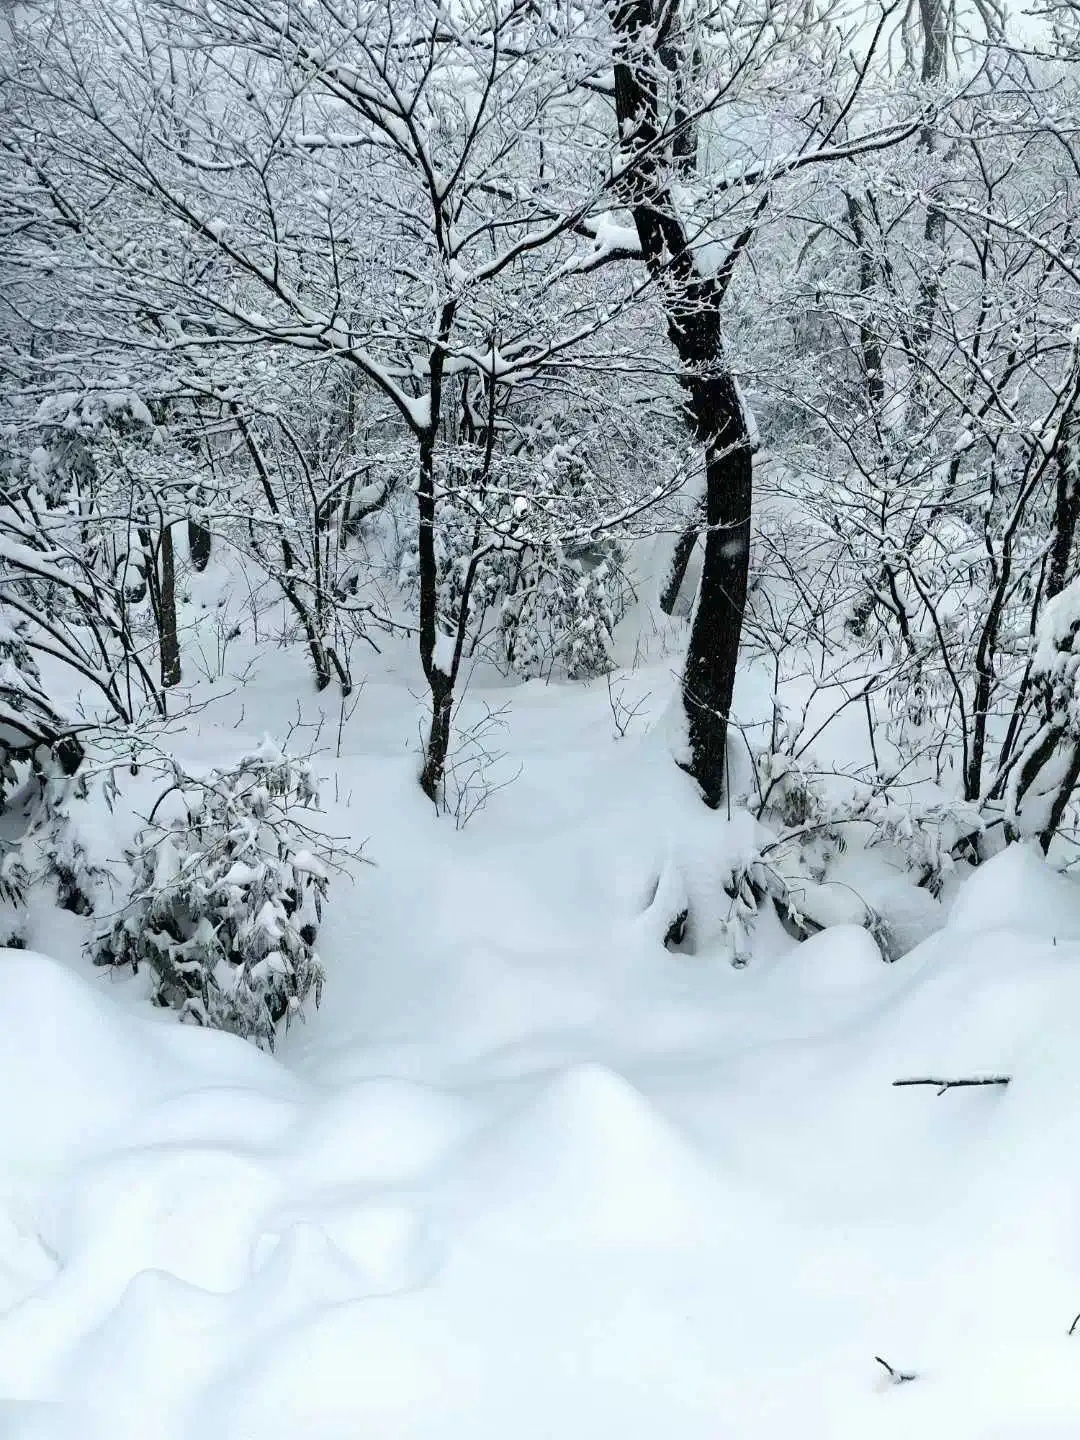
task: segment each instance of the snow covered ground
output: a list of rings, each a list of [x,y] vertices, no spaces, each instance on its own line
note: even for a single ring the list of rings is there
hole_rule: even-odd
[[[330,816],[376,863],[333,885],[321,949],[329,973],[323,1006],[269,1058],[236,1038],[185,1028],[143,1003],[139,984],[93,971],[53,922],[53,960],[32,952],[0,952],[0,1435],[6,1440],[357,1440],[721,1440],[1049,1440],[1080,1435],[1080,1269],[1080,890],[1024,849],[1005,853],[963,885],[942,929],[890,966],[865,930],[839,926],[800,946],[763,923],[752,964],[735,970],[715,948],[670,955],[660,941],[680,881],[718,904],[727,817],[704,813],[667,757],[662,723],[616,741],[605,687],[518,686],[502,747],[519,776],[461,831],[434,816],[413,782],[411,663],[390,653],[361,695],[328,786]],[[178,742],[198,758],[293,710],[295,676],[276,662]],[[1009,1075],[1009,1086],[894,1088],[899,1078]],[[659,721],[669,662],[630,678]],[[668,891],[648,905],[659,874]]]

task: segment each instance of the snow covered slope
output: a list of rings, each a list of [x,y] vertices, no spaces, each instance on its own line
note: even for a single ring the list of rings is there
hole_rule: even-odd
[[[711,858],[727,846],[725,817],[702,814],[653,736],[613,743],[602,693],[519,690],[507,749],[525,762],[521,778],[461,833],[433,817],[411,782],[399,716],[380,734],[374,685],[339,766],[376,866],[332,895],[324,951],[329,976],[324,1007],[270,1059],[239,1040],[177,1026],[89,967],[22,952],[0,952],[0,1435],[6,1440],[357,1440],[655,1440],[911,1440],[1064,1440],[1080,1433],[1080,1271],[1080,891],[1020,849],[992,861],[962,889],[945,928],[890,966],[863,929],[837,927],[800,946],[765,926],[753,963],[736,971],[717,953],[667,954],[646,901],[659,868],[707,893]],[[892,1082],[994,1075],[1011,1083],[946,1090]]]

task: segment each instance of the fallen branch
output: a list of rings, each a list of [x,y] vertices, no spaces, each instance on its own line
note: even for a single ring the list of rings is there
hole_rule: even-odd
[[[996,1075],[950,1079],[930,1078],[909,1078],[899,1079],[892,1082],[894,1087],[921,1086],[934,1086],[939,1096],[949,1089],[992,1085],[999,1086],[1007,1086],[1011,1080],[1012,1076]]]
[[[906,1372],[895,1369],[879,1355],[874,1357],[875,1362],[882,1366],[889,1376],[893,1384],[901,1384],[910,1382],[916,1380],[916,1374],[913,1372]]]

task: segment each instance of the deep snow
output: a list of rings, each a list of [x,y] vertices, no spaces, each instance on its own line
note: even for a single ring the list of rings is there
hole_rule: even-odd
[[[1080,890],[1027,850],[1008,851],[965,882],[942,929],[889,966],[865,930],[840,925],[800,946],[763,922],[751,964],[735,970],[716,946],[670,955],[660,941],[680,892],[723,915],[720,860],[744,839],[698,805],[667,755],[664,657],[627,681],[650,696],[652,730],[615,741],[605,686],[518,686],[502,747],[521,776],[459,833],[415,789],[408,658],[390,653],[361,695],[328,786],[329,824],[363,841],[374,864],[333,885],[321,949],[329,972],[324,1004],[268,1058],[241,1041],[180,1026],[145,1005],[139,983],[99,974],[72,952],[65,920],[43,917],[41,931],[58,957],[0,952],[0,1435],[25,1440],[347,1440],[571,1440],[582,1439],[771,1440],[1047,1440],[1080,1435],[1080,1259]],[[254,716],[288,715],[296,675],[275,663],[176,741],[193,760],[243,745]],[[894,1089],[898,1077],[1010,1074],[1009,1087]],[[929,928],[921,891],[911,902],[913,930]],[[874,1356],[917,1378],[896,1386]]]

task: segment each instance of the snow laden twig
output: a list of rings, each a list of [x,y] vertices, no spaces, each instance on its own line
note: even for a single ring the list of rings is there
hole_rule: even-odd
[[[936,1088],[938,1095],[944,1094],[948,1089],[987,1086],[1006,1086],[1011,1082],[1012,1076],[996,1075],[987,1075],[949,1079],[933,1078],[903,1078],[892,1081],[893,1087],[930,1086]]]

